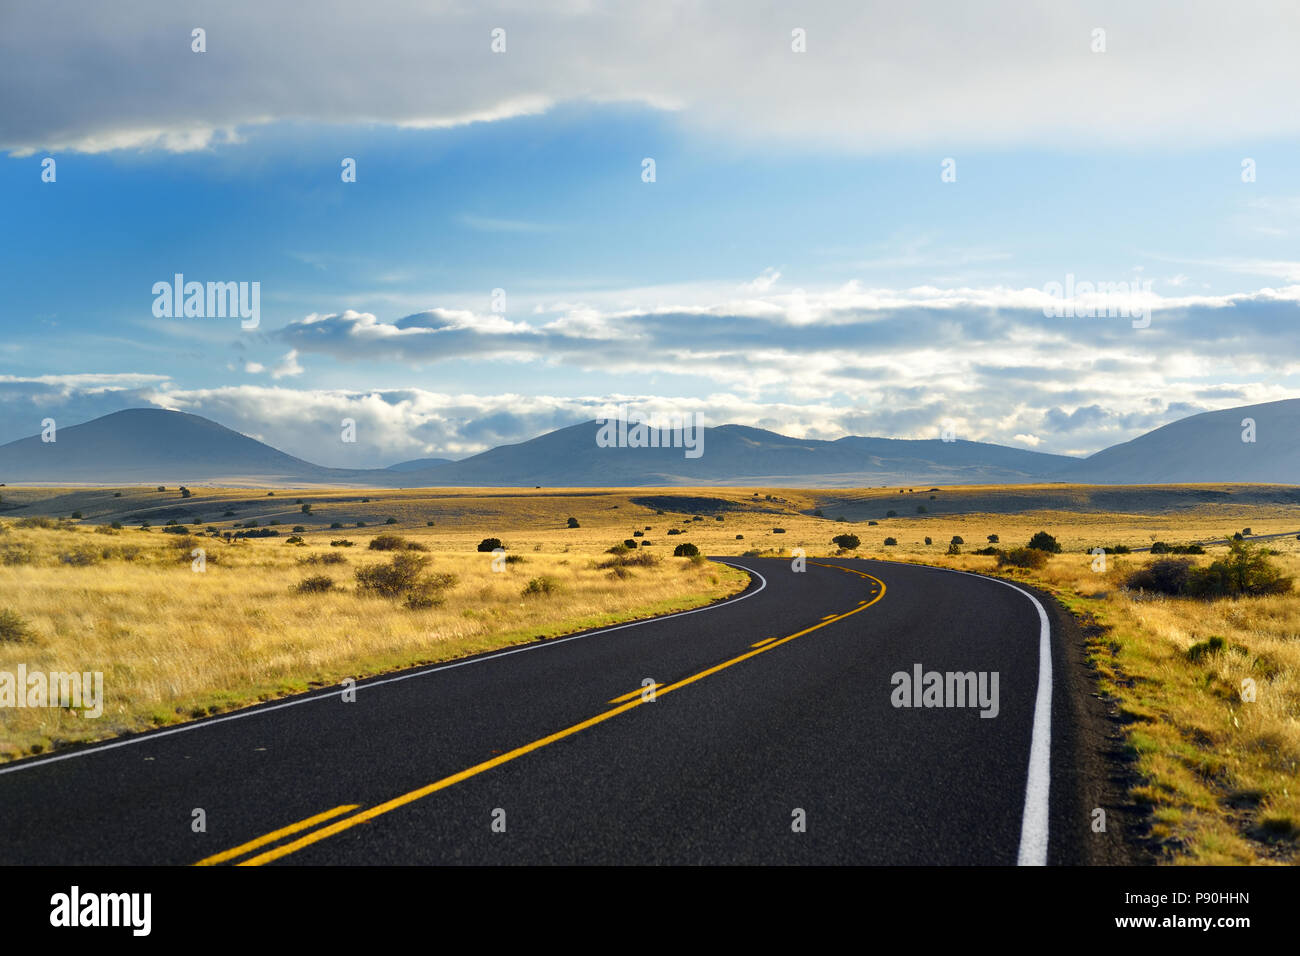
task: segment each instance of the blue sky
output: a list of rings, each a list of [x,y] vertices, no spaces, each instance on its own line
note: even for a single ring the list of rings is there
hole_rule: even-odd
[[[431,454],[457,457],[592,417],[616,403],[828,439],[849,433],[934,438],[947,423],[962,437],[1082,455],[1195,411],[1300,396],[1300,146],[1278,31],[1300,25],[1284,6],[1262,4],[1253,20],[1226,30],[1205,6],[1184,6],[1185,23],[1095,2],[1036,20],[1019,4],[995,5],[975,24],[955,5],[946,19],[834,3],[795,13],[738,6],[711,24],[673,3],[656,15],[628,8],[443,10],[391,2],[366,15],[349,8],[279,38],[257,5],[236,3],[207,25],[207,52],[191,51],[191,15],[128,2],[113,20],[74,3],[82,24],[55,44],[57,10],[6,12],[0,160],[6,242],[0,364],[0,442],[35,433],[47,415],[66,425],[120,408],[151,404],[194,411],[322,464],[378,464]],[[248,331],[233,318],[155,318],[151,286],[179,272],[191,280],[260,282],[260,327]],[[1044,316],[1044,290],[1066,279],[1133,284],[1152,321]],[[446,66],[425,75],[438,53],[402,39],[409,33],[439,37]],[[342,416],[358,420],[358,446],[337,442]],[[505,22],[512,45],[492,55],[487,35]],[[790,50],[790,24],[807,26],[808,52]],[[1109,23],[1105,52],[1090,50],[1095,23]],[[342,158],[357,160],[357,182],[340,181]],[[138,68],[143,61],[170,78],[161,88]],[[655,182],[642,181],[643,158],[655,159]],[[57,163],[54,183],[40,177],[47,156]],[[940,179],[946,158],[955,160],[956,182]]]

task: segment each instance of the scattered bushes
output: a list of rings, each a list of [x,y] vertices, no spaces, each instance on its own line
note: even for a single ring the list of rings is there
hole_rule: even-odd
[[[329,552],[321,554],[315,554],[304,556],[298,560],[298,564],[309,565],[322,565],[343,564],[347,563],[347,559],[341,554],[337,552]]]
[[[1199,544],[1181,545],[1172,545],[1163,541],[1155,541],[1149,549],[1151,554],[1195,554],[1200,555],[1206,553],[1204,547]]]
[[[660,559],[654,555],[646,552],[638,551],[633,553],[625,551],[620,554],[616,554],[612,557],[596,564],[597,569],[607,569],[617,567],[650,567],[659,564]]]
[[[1256,547],[1241,541],[1230,542],[1229,554],[1212,562],[1208,567],[1198,568],[1187,558],[1162,558],[1131,574],[1125,583],[1128,588],[1176,596],[1186,596],[1209,599],[1290,593],[1294,581],[1268,560],[1267,554]]]

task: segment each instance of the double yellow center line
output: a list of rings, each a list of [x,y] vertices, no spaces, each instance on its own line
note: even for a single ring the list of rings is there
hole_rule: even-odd
[[[238,866],[258,866],[274,861],[334,835],[569,737],[649,702],[639,688],[631,694],[616,699],[633,698],[581,722],[475,765],[437,781],[341,819],[241,861]],[[816,624],[785,637],[761,642],[749,651],[669,685],[656,685],[653,692],[656,699],[864,610],[883,598],[886,588],[878,578],[852,568],[818,562],[809,562],[824,567],[836,568],[874,581],[880,588],[874,597],[841,614],[831,615]],[[272,832],[233,848],[197,861],[199,866],[225,863],[356,809],[358,805],[343,805]]]

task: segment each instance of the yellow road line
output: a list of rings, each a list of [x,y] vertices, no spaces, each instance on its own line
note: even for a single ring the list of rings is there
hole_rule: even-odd
[[[218,864],[305,829],[349,811],[357,809],[360,805],[342,805],[272,832],[231,849],[203,859],[194,865],[201,866]]]
[[[631,699],[651,690],[656,691],[663,685],[655,684],[642,687],[625,694],[612,699],[607,703],[621,703]]]
[[[259,866],[274,861],[336,834],[399,808],[597,725],[646,703],[637,691],[633,699],[579,723],[470,767],[457,773],[357,813],[241,862],[239,866]],[[880,593],[870,601],[855,608],[782,638],[777,639],[667,686],[656,688],[656,698],[696,682],[861,611],[883,598],[886,589],[884,583],[877,578],[841,566],[811,562],[820,566],[836,568],[871,578],[880,585]],[[254,842],[260,844],[270,842],[282,835],[282,830]],[[228,859],[243,847],[218,855],[223,859]],[[213,857],[201,862],[206,863],[217,860]]]
[[[751,645],[751,647],[758,648],[770,643],[776,640],[776,638],[767,638]]]

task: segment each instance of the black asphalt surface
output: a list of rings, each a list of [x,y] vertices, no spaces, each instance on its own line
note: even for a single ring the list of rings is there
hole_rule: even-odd
[[[720,863],[1015,864],[1020,840],[1039,665],[1039,616],[1029,598],[998,582],[919,566],[831,559],[885,582],[885,595],[869,606],[501,764],[301,846],[269,863],[285,864]],[[527,649],[359,684],[354,703],[331,691],[197,722],[182,732],[143,734],[124,746],[82,750],[69,759],[45,762],[38,758],[0,768],[0,862],[7,864],[191,864],[342,805],[359,808],[235,856],[242,862],[618,707],[610,700],[638,690],[647,677],[665,687],[748,653],[755,642],[792,635],[880,596],[875,580],[816,562],[796,574],[787,559],[727,559],[758,574],[741,601],[632,626],[529,645]],[[1053,697],[1049,863],[1086,863],[1087,808],[1078,805],[1070,716],[1063,687]],[[975,708],[902,709],[891,706],[891,675],[920,663],[926,670],[999,672],[999,714],[988,720]],[[194,833],[191,824],[196,807],[206,814],[206,832]],[[792,830],[796,809],[804,810],[805,832]]]

